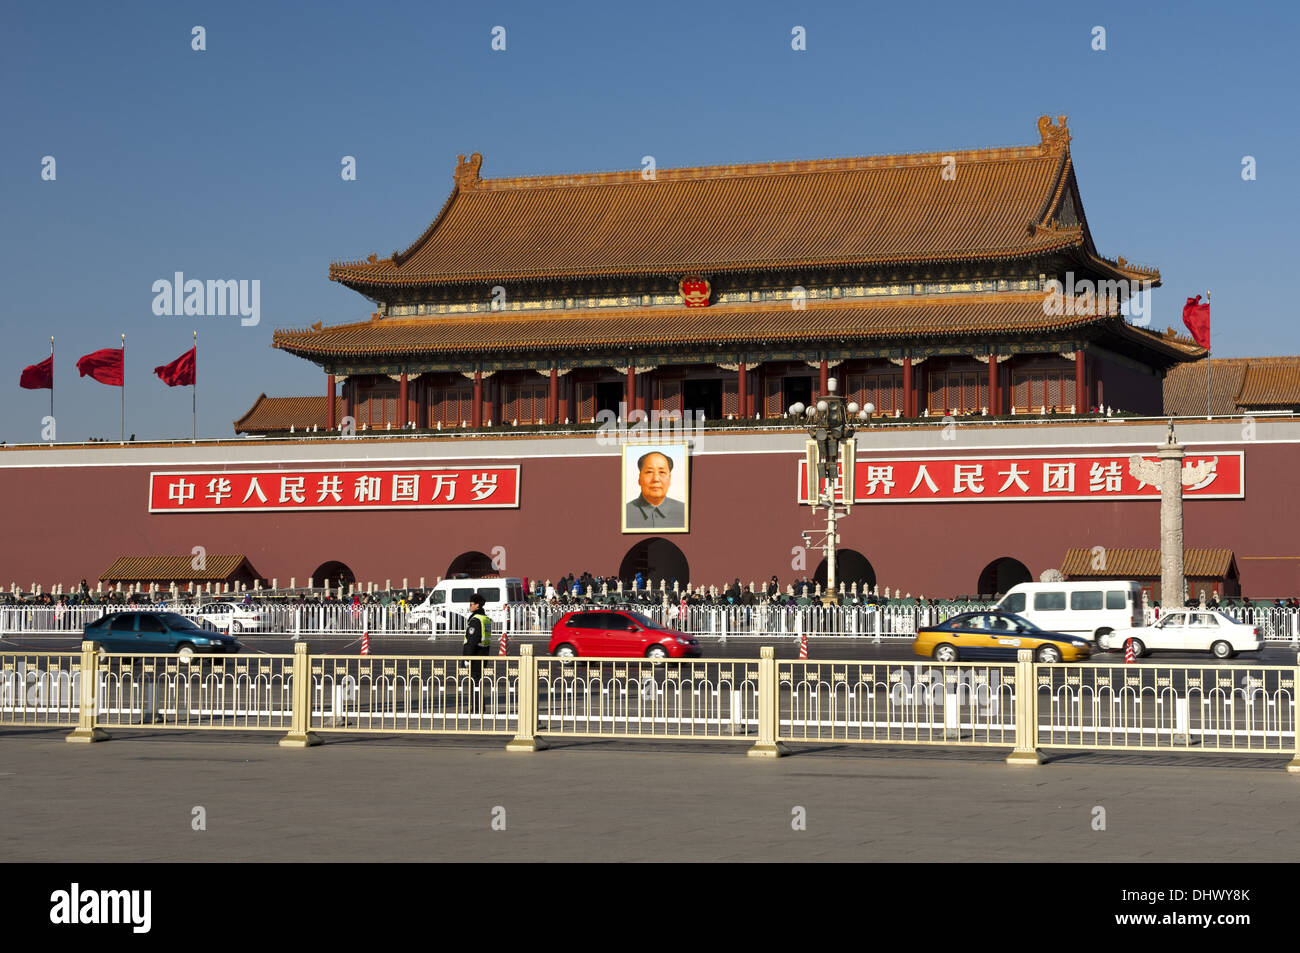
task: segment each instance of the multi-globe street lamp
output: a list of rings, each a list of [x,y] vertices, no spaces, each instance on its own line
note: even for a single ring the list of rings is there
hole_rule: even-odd
[[[811,439],[807,445],[807,462],[810,502],[814,508],[825,504],[827,525],[823,549],[827,565],[827,585],[823,603],[831,604],[836,596],[836,556],[838,507],[842,505],[846,516],[853,502],[854,421],[867,422],[876,409],[870,402],[862,406],[837,394],[837,380],[832,378],[827,381],[827,392],[807,407],[798,401],[789,407],[789,415],[803,419]],[[836,500],[836,489],[841,488],[841,501]]]

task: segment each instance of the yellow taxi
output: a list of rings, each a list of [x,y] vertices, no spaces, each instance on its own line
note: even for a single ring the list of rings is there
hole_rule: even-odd
[[[914,654],[944,662],[981,659],[1015,660],[1020,649],[1032,649],[1036,661],[1045,663],[1082,660],[1090,657],[1091,645],[1087,640],[1076,636],[1041,630],[1026,619],[1011,613],[996,611],[979,611],[959,614],[937,625],[921,628],[913,645]]]

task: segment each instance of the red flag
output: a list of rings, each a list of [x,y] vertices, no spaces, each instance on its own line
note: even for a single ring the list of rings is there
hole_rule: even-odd
[[[53,356],[52,354],[43,361],[37,364],[26,367],[23,371],[20,378],[20,387],[28,389],[53,389]]]
[[[1210,302],[1200,304],[1200,294],[1193,298],[1188,298],[1183,310],[1183,321],[1198,345],[1208,350],[1210,349]]]
[[[89,376],[102,383],[112,386],[123,386],[123,349],[111,348],[97,351],[82,357],[76,363],[82,377]]]
[[[170,363],[155,368],[154,373],[165,383],[169,386],[185,386],[194,385],[196,381],[196,348],[192,348]]]

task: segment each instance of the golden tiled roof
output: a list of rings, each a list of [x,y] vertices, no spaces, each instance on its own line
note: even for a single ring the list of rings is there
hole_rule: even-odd
[[[248,562],[244,554],[210,554],[206,556],[205,568],[196,570],[193,566],[193,556],[189,553],[181,555],[120,556],[98,579],[109,582],[188,581],[228,581]],[[256,575],[255,571],[248,565],[249,574]]]
[[[810,301],[799,311],[787,304],[751,303],[692,309],[681,307],[619,308],[546,312],[494,312],[485,314],[382,319],[323,328],[274,331],[273,346],[304,356],[380,355],[417,353],[518,352],[550,348],[606,348],[610,347],[792,342],[810,340],[866,341],[912,335],[954,337],[1001,332],[1040,331],[1079,327],[1111,318],[1092,316],[1045,316],[1042,293],[1006,293]],[[1161,336],[1134,329],[1157,346]]]
[[[389,257],[331,264],[330,278],[355,288],[642,274],[719,273],[761,269],[1009,259],[1074,248],[1104,272],[1158,282],[1159,272],[1097,256],[1084,221],[1058,222],[1063,196],[1075,193],[1064,116],[1055,124],[1041,117],[1039,145],[980,150],[657,170],[651,179],[636,171],[498,179],[479,178],[482,156],[460,157],[453,191],[435,220],[410,247]]]
[[[1195,416],[1209,414],[1220,416],[1231,415],[1237,412],[1236,395],[1240,389],[1247,365],[1245,359],[1206,359],[1194,362],[1180,364],[1169,368],[1163,384],[1164,413],[1173,416]],[[1207,385],[1209,390],[1207,403]]]
[[[1254,408],[1275,406],[1300,406],[1300,357],[1293,356],[1269,361],[1253,361],[1249,364],[1236,401],[1240,406]]]
[[[1067,552],[1060,571],[1068,578],[1088,577],[1118,579],[1139,577],[1146,578],[1158,578],[1161,574],[1160,552],[1158,548],[1143,549],[1131,548],[1105,548],[1105,570],[1094,569],[1096,554],[1092,548],[1071,548]],[[1228,574],[1235,555],[1230,548],[1212,549],[1184,549],[1184,576],[1222,578]]]
[[[261,393],[247,413],[233,424],[236,433],[254,433],[274,431],[288,431],[291,425],[301,429],[317,426],[323,429],[328,426],[327,413],[327,399],[324,395],[316,396],[268,397]],[[343,418],[345,406],[342,397],[336,397],[336,421]]]
[[[1300,406],[1300,356],[1275,356],[1269,357],[1207,359],[1170,368],[1164,382],[1164,405],[1166,414],[1177,416],[1194,416],[1207,414],[1207,385],[1209,389],[1208,413],[1215,415],[1231,415],[1246,409],[1281,408]]]

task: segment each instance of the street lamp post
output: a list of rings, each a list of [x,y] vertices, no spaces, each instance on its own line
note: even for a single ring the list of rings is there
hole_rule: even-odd
[[[853,446],[854,420],[866,422],[876,410],[869,402],[863,407],[836,394],[837,380],[832,378],[827,381],[827,392],[807,407],[798,401],[788,409],[792,417],[803,418],[811,439],[809,443],[809,498],[814,508],[824,504],[827,509],[826,535],[823,547],[827,564],[827,591],[822,600],[826,605],[834,600],[837,586],[836,573],[836,557],[838,506],[834,496],[837,483],[844,477],[844,507],[846,516],[852,501],[852,450],[847,455],[842,451]],[[845,464],[841,471],[841,458]]]

